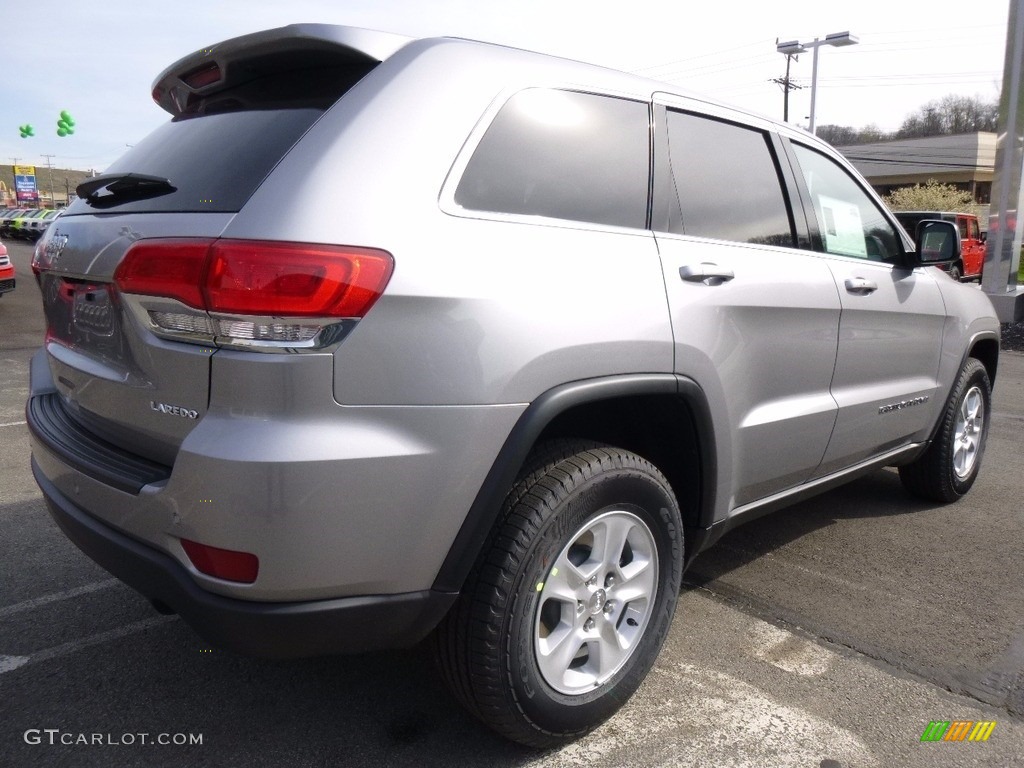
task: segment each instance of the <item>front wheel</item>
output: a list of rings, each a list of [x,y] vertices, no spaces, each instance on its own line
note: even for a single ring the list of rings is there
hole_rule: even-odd
[[[671,625],[681,579],[683,544],[679,509],[668,482],[652,464],[630,452],[606,446],[564,443],[547,447],[533,460],[507,496],[500,522],[455,608],[434,636],[439,666],[450,688],[470,711],[504,736],[531,746],[549,747],[583,735],[614,714],[638,688],[652,666]]]
[[[981,361],[969,357],[962,369],[944,410],[938,432],[926,452],[914,462],[899,468],[900,479],[908,490],[915,495],[928,500],[947,503],[955,501],[967,493],[977,478],[988,433],[991,407],[991,386],[987,371]]]

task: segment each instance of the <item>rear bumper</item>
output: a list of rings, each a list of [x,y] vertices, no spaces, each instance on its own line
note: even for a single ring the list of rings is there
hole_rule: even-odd
[[[174,610],[204,639],[216,646],[247,655],[269,658],[302,657],[414,646],[434,628],[453,603],[457,595],[429,590],[393,595],[352,597],[302,602],[252,602],[213,594],[197,586],[188,572],[170,556],[137,541],[90,516],[68,499],[45,477],[33,457],[32,468],[54,520],[70,540],[99,565],[143,595]]]

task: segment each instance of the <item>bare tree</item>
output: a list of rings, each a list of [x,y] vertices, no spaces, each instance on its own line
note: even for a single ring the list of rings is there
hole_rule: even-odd
[[[898,139],[969,133],[977,131],[995,131],[998,113],[998,101],[985,102],[979,97],[971,97],[952,94],[935,101],[930,102],[908,116],[893,137]]]
[[[986,101],[980,98],[951,94],[938,100],[927,103],[905,118],[900,128],[895,133],[886,133],[873,124],[858,128],[849,126],[827,125],[818,127],[816,135],[835,146],[847,146],[899,139],[908,139],[996,130],[998,111],[998,100]]]
[[[816,135],[834,146],[847,146],[878,142],[886,140],[891,137],[873,124],[858,128],[846,126],[828,125],[817,127]]]

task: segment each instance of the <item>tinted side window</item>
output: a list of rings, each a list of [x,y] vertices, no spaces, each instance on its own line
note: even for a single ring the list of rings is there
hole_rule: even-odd
[[[878,261],[894,261],[901,252],[898,236],[881,211],[849,174],[831,159],[818,152],[794,143],[793,147],[801,168],[812,201],[825,252],[834,254]]]
[[[669,231],[695,236],[782,246],[795,246],[789,211],[767,136],[762,132],[712,119],[674,111],[668,111],[669,158],[676,201],[670,206]]]
[[[969,226],[968,233],[968,237],[972,239],[980,239],[980,233],[978,221],[974,219],[968,220]]]
[[[649,112],[647,104],[591,94],[545,89],[528,89],[514,95],[500,110],[474,153],[455,192],[455,202],[467,209],[549,217],[635,228],[646,227],[649,167]]]

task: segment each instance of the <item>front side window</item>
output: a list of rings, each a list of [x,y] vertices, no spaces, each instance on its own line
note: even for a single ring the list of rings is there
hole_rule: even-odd
[[[824,249],[827,253],[876,261],[895,262],[902,250],[896,232],[876,205],[846,171],[831,159],[816,151],[795,143],[793,147],[812,201]]]
[[[681,234],[741,242],[791,247],[795,245],[789,211],[767,136],[762,132],[714,119],[671,110],[667,117],[668,125],[669,155],[675,200],[669,205],[669,230]]]
[[[644,229],[647,215],[649,166],[649,109],[646,103],[585,93],[531,87],[516,94],[501,108],[482,138],[466,168],[455,193],[455,202],[466,209],[562,219]]]

